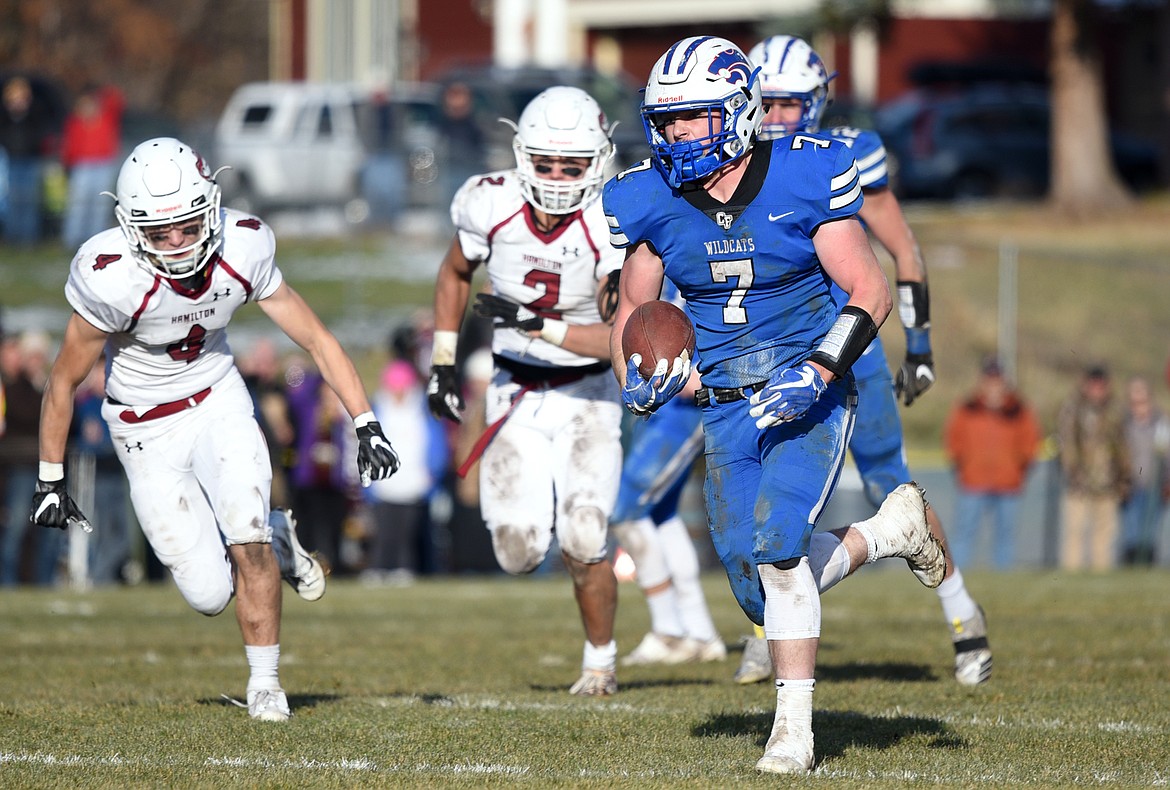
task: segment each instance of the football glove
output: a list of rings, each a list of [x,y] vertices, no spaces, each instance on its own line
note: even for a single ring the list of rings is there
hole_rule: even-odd
[[[359,443],[357,457],[358,468],[362,487],[369,487],[374,480],[388,478],[399,469],[399,459],[385,435],[378,421],[371,421],[355,429]]]
[[[928,328],[906,328],[907,350],[906,356],[896,375],[895,382],[895,395],[901,397],[905,406],[909,406],[932,386],[935,380]]]
[[[665,359],[660,359],[652,375],[646,380],[637,369],[643,359],[640,354],[632,354],[627,363],[626,382],[622,391],[623,404],[633,414],[640,417],[647,417],[682,390],[690,377],[691,363],[689,353],[685,349],[672,363]]]
[[[538,331],[544,327],[544,319],[525,307],[509,299],[488,293],[478,293],[473,308],[475,314],[484,317],[499,319],[498,327],[514,328],[526,331]]]
[[[461,412],[465,405],[458,389],[457,379],[454,365],[433,365],[427,387],[428,405],[432,413],[439,418],[445,418],[457,423],[461,423]]]
[[[757,418],[756,427],[762,430],[782,422],[794,420],[804,415],[825,391],[827,385],[818,370],[806,361],[795,368],[786,368],[775,374],[761,390],[753,394],[750,399],[750,416]]]
[[[65,479],[53,481],[38,480],[35,486],[29,519],[30,523],[45,527],[67,529],[70,524],[75,524],[88,533],[93,531],[92,525],[80,510],[66,490]]]

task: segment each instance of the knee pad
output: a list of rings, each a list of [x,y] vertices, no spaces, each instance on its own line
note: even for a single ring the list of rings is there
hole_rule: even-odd
[[[499,525],[491,530],[493,549],[497,562],[504,571],[513,575],[521,575],[533,572],[543,562],[547,549],[547,541],[537,539],[539,531],[535,526],[520,527],[509,525]]]
[[[607,537],[608,521],[601,509],[595,506],[571,508],[563,528],[558,528],[557,534],[561,550],[569,557],[584,564],[595,564],[607,555]]]
[[[612,526],[613,533],[635,564],[638,585],[643,588],[655,587],[669,580],[672,575],[668,569],[658,531],[648,517],[634,521],[625,521]]]
[[[764,623],[765,634],[769,640],[799,640],[819,637],[821,615],[820,598],[816,582],[806,558],[799,558],[794,566],[780,568],[792,562],[759,565],[758,570],[764,590],[765,600]]]
[[[193,562],[182,562],[172,565],[163,560],[171,572],[176,586],[188,604],[198,612],[209,617],[217,615],[226,608],[234,594],[234,584],[229,563],[225,562],[222,568],[209,568]]]

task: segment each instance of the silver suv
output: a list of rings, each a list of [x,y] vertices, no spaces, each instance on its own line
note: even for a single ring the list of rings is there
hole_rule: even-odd
[[[370,214],[365,172],[372,157],[390,157],[402,161],[399,205],[409,205],[412,185],[433,183],[435,162],[430,138],[438,133],[428,126],[430,117],[438,117],[437,89],[432,86],[402,85],[389,92],[377,92],[346,84],[279,82],[247,83],[236,90],[224,109],[215,131],[216,164],[232,167],[219,176],[226,204],[255,213],[284,208],[342,207],[351,222],[364,221]],[[406,128],[395,127],[398,118]]]

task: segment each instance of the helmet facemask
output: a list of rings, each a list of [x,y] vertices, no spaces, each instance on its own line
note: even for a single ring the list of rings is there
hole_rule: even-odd
[[[615,152],[604,114],[593,99],[581,89],[557,86],[545,90],[529,103],[516,124],[506,120],[516,131],[513,146],[521,190],[525,200],[543,212],[554,215],[570,214],[592,203],[600,195],[607,166]],[[549,177],[550,173],[539,173],[536,159],[585,159],[580,178],[569,180],[557,180]],[[562,168],[570,168],[578,165],[561,161]]]
[[[762,115],[758,74],[738,47],[725,39],[704,36],[683,39],[670,48],[656,63],[646,87],[641,113],[644,128],[654,162],[670,186],[678,188],[684,183],[701,179],[745,155],[754,144]],[[699,138],[670,142],[664,133],[670,117],[681,115],[694,116],[707,116],[707,134]]]
[[[206,266],[219,247],[222,237],[222,220],[219,188],[203,159],[188,146],[172,138],[155,138],[139,145],[129,156],[120,171],[117,187],[115,213],[135,260],[152,273],[170,279],[188,278]],[[182,245],[171,250],[160,230],[179,228],[185,231]]]
[[[821,117],[829,102],[828,85],[837,74],[828,72],[822,59],[803,39],[785,35],[775,35],[757,44],[749,53],[749,58],[760,70],[760,79],[765,109],[779,99],[795,99],[801,102],[802,110],[800,120],[793,123],[769,122],[766,115],[760,131],[760,140],[777,139],[800,132],[819,132]]]

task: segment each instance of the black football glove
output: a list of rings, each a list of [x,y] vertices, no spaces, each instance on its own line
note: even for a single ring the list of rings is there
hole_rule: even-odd
[[[29,519],[30,523],[45,527],[67,529],[70,524],[75,524],[87,532],[93,532],[93,526],[80,510],[66,490],[65,479],[50,482],[38,480],[35,486]]]
[[[368,487],[373,481],[390,477],[398,470],[400,462],[384,433],[378,421],[372,421],[355,429],[359,443],[357,461],[362,487]]]
[[[909,406],[932,386],[935,381],[935,375],[933,367],[932,353],[918,354],[908,353],[896,375],[895,386],[896,395],[902,398],[904,405]]]
[[[522,305],[503,297],[487,293],[477,293],[473,310],[478,316],[501,319],[497,326],[508,328],[515,328],[526,331],[538,331],[544,327],[544,319]]]
[[[464,408],[464,402],[459,392],[456,374],[454,365],[433,365],[427,387],[428,405],[431,411],[436,417],[448,419],[456,423],[461,423],[461,417],[460,413]]]

